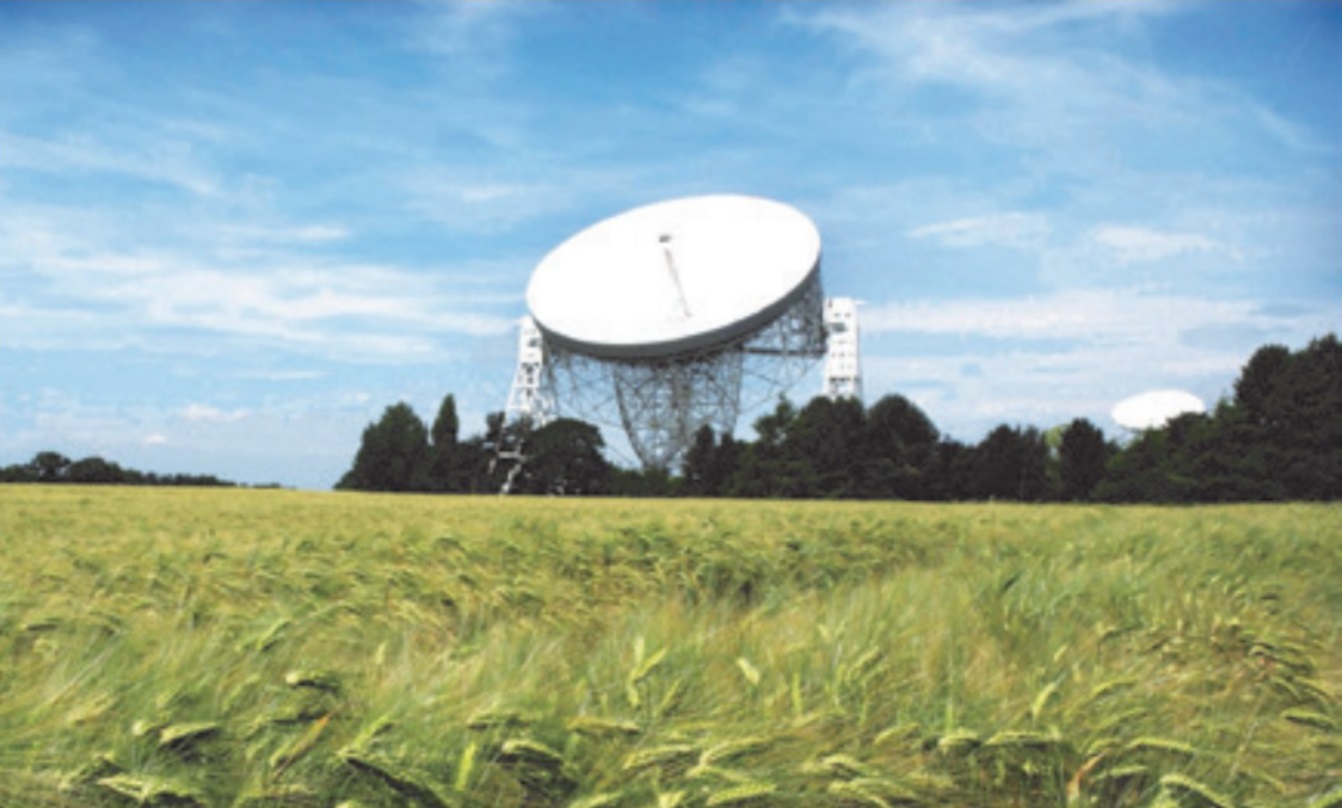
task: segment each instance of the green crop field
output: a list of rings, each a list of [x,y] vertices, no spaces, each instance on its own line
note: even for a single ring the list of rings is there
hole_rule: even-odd
[[[759,806],[1342,806],[1342,511],[1335,505],[1178,508],[456,498],[267,491],[0,486],[0,806]]]

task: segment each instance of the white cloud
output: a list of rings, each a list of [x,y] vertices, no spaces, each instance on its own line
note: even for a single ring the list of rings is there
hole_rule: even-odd
[[[326,244],[341,241],[350,237],[350,231],[342,225],[318,224],[270,227],[254,225],[226,225],[218,228],[218,235],[223,239],[236,241],[242,243],[254,243],[260,242],[265,245],[290,243],[295,244]]]
[[[1046,217],[1040,214],[1017,212],[1008,212],[976,217],[963,218],[920,226],[908,232],[909,237],[916,239],[932,239],[947,247],[973,247],[989,245],[1000,245],[1024,248],[1041,246],[1047,239],[1049,232],[1049,225]]]
[[[169,443],[169,438],[161,433],[150,433],[143,436],[142,443],[147,446],[162,445]]]
[[[111,173],[173,186],[197,196],[207,196],[217,192],[219,179],[194,157],[190,145],[184,141],[163,138],[147,133],[139,133],[123,142],[111,143],[85,135],[69,135],[48,139],[19,135],[0,130],[0,166],[59,174]]]
[[[178,414],[180,418],[191,422],[212,423],[229,423],[242,420],[251,413],[244,409],[226,411],[207,405],[193,403],[180,410]]]
[[[325,378],[329,375],[326,371],[310,370],[296,370],[284,371],[273,371],[251,372],[239,374],[238,378],[280,382],[287,381],[312,381]]]
[[[512,167],[506,171],[490,174],[474,168],[445,165],[434,167],[425,167],[392,180],[404,191],[406,208],[425,220],[459,233],[496,234],[508,231],[532,219],[571,208],[573,204],[570,188],[578,184],[575,178],[560,179],[561,170],[547,171],[554,181],[526,178],[526,170]],[[522,161],[530,158],[519,153],[517,160]]]
[[[1132,226],[1105,225],[1094,228],[1089,235],[1090,240],[1113,251],[1118,261],[1122,264],[1157,261],[1188,253],[1209,253],[1220,252],[1236,259],[1240,256],[1237,251],[1204,235],[1193,233],[1167,232]]]
[[[1256,301],[1213,299],[1099,289],[1063,291],[1021,298],[955,300],[940,302],[887,303],[863,310],[861,328],[872,333],[894,332],[987,337],[994,339],[1050,339],[1092,341],[1115,340],[1150,342],[1155,335],[1173,335],[1193,329],[1245,323],[1281,326],[1281,319],[1262,314]]]
[[[1125,290],[1079,290],[1000,300],[979,299],[881,304],[862,310],[863,368],[868,390],[900,390],[925,409],[935,422],[963,439],[976,440],[980,434],[1000,422],[1048,426],[1082,416],[1113,430],[1108,412],[1115,402],[1136,392],[1161,387],[1189,389],[1210,403],[1228,393],[1234,378],[1255,349],[1268,341],[1301,347],[1311,338],[1336,329],[1336,313],[1325,304],[1309,310],[1267,311],[1255,301],[1222,300]],[[1200,338],[1205,331],[1226,335],[1225,339]]]
[[[1025,6],[967,3],[812,6],[821,10],[792,17],[813,30],[832,35],[867,61],[852,86],[861,88],[865,105],[880,104],[896,113],[908,106],[911,93],[930,88],[951,90],[958,104],[939,124],[941,137],[965,137],[1037,156],[1037,160],[1014,157],[1035,174],[1081,176],[1092,181],[1141,169],[1128,158],[1142,156],[1154,141],[1173,151],[1217,149],[1263,137],[1297,152],[1319,154],[1321,140],[1306,128],[1256,101],[1230,82],[1164,68],[1142,46],[1145,29],[1158,17],[1189,12],[1189,4],[1162,2],[1100,2],[1074,1]]]
[[[304,243],[340,238],[345,230],[324,224],[283,228],[261,224],[223,231],[191,231],[185,240],[141,246],[116,231],[114,212],[99,218],[61,209],[29,206],[0,222],[0,239],[10,247],[0,262],[12,279],[0,304],[6,316],[0,330],[11,344],[36,347],[134,341],[155,342],[156,328],[184,328],[278,345],[345,361],[421,361],[442,352],[438,341],[451,335],[486,336],[507,333],[513,326],[519,292],[500,293],[499,272],[480,272],[477,265],[431,273],[303,254]],[[292,240],[294,244],[269,244],[259,238],[242,258],[231,253],[240,229]],[[12,299],[16,288],[30,289],[28,299]]]

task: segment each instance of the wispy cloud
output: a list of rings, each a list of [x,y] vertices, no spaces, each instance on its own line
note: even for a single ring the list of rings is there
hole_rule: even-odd
[[[1318,136],[1229,84],[1194,75],[1182,75],[1154,66],[1151,61],[1128,57],[1118,45],[1141,41],[1143,30],[1165,17],[1189,12],[1188,4],[1161,2],[1092,2],[1074,1],[1041,5],[917,4],[829,7],[794,14],[798,23],[833,36],[868,60],[861,90],[868,95],[877,89],[893,108],[922,88],[942,89],[959,100],[955,111],[935,125],[944,138],[956,130],[987,143],[1036,152],[1042,159],[1028,163],[1036,173],[1102,176],[1133,167],[1127,164],[1154,139],[1185,141],[1265,138],[1282,147],[1314,153],[1321,147]]]
[[[938,423],[963,435],[996,419],[1039,424],[1077,415],[1103,416],[1114,399],[1149,386],[1189,386],[1214,399],[1255,347],[1271,340],[1293,345],[1338,327],[1338,233],[1337,116],[1314,102],[1335,90],[1320,35],[1274,56],[1258,45],[1302,35],[1319,11],[1211,9],[1197,3],[1063,0],[1048,3],[636,4],[609,9],[528,2],[427,2],[386,8],[187,4],[162,7],[153,38],[131,37],[124,16],[61,3],[25,6],[29,25],[0,26],[0,282],[0,450],[103,451],[140,468],[198,467],[238,479],[267,479],[289,455],[290,479],[327,486],[355,448],[360,428],[388,402],[403,398],[428,411],[447,389],[476,423],[506,398],[527,274],[547,250],[583,226],[632,206],[676,195],[731,190],[777,197],[808,212],[824,234],[826,291],[878,301],[862,310],[868,393],[908,392]],[[1213,17],[1232,26],[1271,18],[1273,33],[1245,30],[1243,42],[1182,42],[1184,31]]]
[[[1106,225],[1094,229],[1089,236],[1094,242],[1113,251],[1119,263],[1147,262],[1161,260],[1188,253],[1222,253],[1234,259],[1240,258],[1238,251],[1201,234],[1160,231],[1142,227]]]
[[[939,422],[953,424],[960,438],[977,439],[977,434],[1000,422],[1044,424],[1083,416],[1110,428],[1108,409],[1123,396],[1158,387],[1189,388],[1209,402],[1229,393],[1229,384],[1255,348],[1270,341],[1297,346],[1336,327],[1336,314],[1328,305],[1282,310],[1265,309],[1255,301],[1184,296],[1117,289],[1062,291],[1030,297],[925,301],[870,306],[862,310],[865,371],[873,388],[904,390]]]
[[[224,410],[208,405],[193,403],[180,410],[178,414],[180,418],[189,422],[224,423],[229,423],[247,418],[250,413],[247,409]]]
[[[261,234],[240,260],[235,254],[239,231],[224,231],[221,242],[210,240],[137,248],[104,238],[100,228],[86,231],[62,225],[65,213],[59,209],[33,209],[0,226],[0,235],[15,248],[0,260],[17,277],[26,278],[27,298],[2,301],[10,314],[4,327],[11,339],[32,347],[34,339],[52,339],[52,324],[61,323],[60,337],[72,344],[84,344],[92,331],[140,336],[141,341],[154,341],[154,328],[184,328],[261,341],[343,361],[422,361],[439,350],[437,339],[453,334],[490,335],[508,331],[515,317],[509,305],[517,296],[501,295],[470,273],[454,288],[451,270],[437,277],[396,267],[304,254],[305,247],[341,237],[343,232],[325,225],[298,226],[248,225],[240,230]]]
[[[1126,342],[1155,343],[1185,331],[1229,324],[1255,324],[1276,332],[1288,324],[1293,332],[1327,326],[1327,310],[1319,308],[1313,318],[1297,316],[1288,319],[1264,312],[1255,300],[1223,300],[1112,289],[1064,290],[1043,295],[1002,299],[970,299],[930,302],[887,303],[862,310],[862,330],[874,333],[894,332],[967,336],[974,335],[997,339],[1048,339],[1090,342]]]
[[[999,245],[1025,248],[1042,246],[1048,235],[1049,229],[1047,218],[1040,214],[1017,212],[1007,212],[998,214],[958,219],[919,226],[908,232],[909,237],[915,239],[931,239],[945,246],[954,247],[973,247],[989,245]]]
[[[0,168],[17,169],[53,174],[82,174],[99,173],[119,175],[143,181],[166,184],[199,196],[211,195],[217,191],[220,182],[215,172],[194,157],[189,143],[141,133],[119,142],[110,142],[85,134],[67,135],[56,138],[30,137],[0,130]]]

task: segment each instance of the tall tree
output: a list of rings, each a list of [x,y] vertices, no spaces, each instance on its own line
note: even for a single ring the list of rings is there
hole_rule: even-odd
[[[861,451],[854,455],[854,461],[863,465],[863,492],[866,496],[883,498],[922,499],[934,498],[934,484],[930,477],[934,463],[939,432],[924,412],[908,399],[899,395],[886,395],[876,402],[866,413],[865,439]]]
[[[595,426],[573,419],[559,418],[532,432],[527,442],[526,455],[514,489],[520,493],[586,495],[607,493],[612,467],[602,454],[604,441],[599,430]]]
[[[100,457],[94,456],[73,462],[68,468],[67,476],[70,482],[79,483],[111,484],[125,482],[127,476],[121,467]]]
[[[1062,499],[1070,501],[1084,501],[1089,499],[1095,487],[1103,477],[1108,456],[1108,448],[1102,431],[1087,419],[1079,418],[1072,421],[1062,433],[1059,448],[1059,469]]]
[[[45,483],[63,481],[71,462],[69,458],[55,451],[43,451],[36,454],[30,464],[37,481]]]
[[[1240,376],[1235,383],[1235,403],[1253,424],[1260,426],[1276,426],[1276,414],[1271,401],[1274,391],[1280,387],[1284,371],[1292,358],[1290,352],[1284,345],[1271,344],[1259,348],[1242,369]]]
[[[1277,471],[1291,498],[1313,500],[1342,497],[1342,346],[1334,334],[1314,340],[1303,350],[1289,356],[1276,376],[1264,407],[1267,430],[1266,438],[1279,457]]]
[[[428,432],[423,423],[407,403],[401,402],[387,408],[380,419],[366,428],[352,467],[338,484],[337,488],[372,491],[414,491],[428,489]]]
[[[1151,502],[1170,502],[1172,494],[1166,476],[1168,456],[1166,435],[1162,429],[1145,430],[1107,462],[1105,476],[1092,492],[1092,498],[1099,501],[1122,503]]]
[[[683,456],[681,467],[682,483],[681,492],[687,496],[714,496],[719,493],[714,486],[713,474],[716,451],[715,434],[711,425],[703,424],[695,433],[691,444]]]
[[[428,473],[430,486],[434,491],[447,492],[460,491],[467,487],[464,477],[468,474],[458,438],[459,422],[454,397],[449,393],[444,397],[430,431],[431,444],[429,454],[430,458]]]
[[[729,492],[729,485],[742,461],[742,455],[746,445],[737,441],[730,432],[725,432],[720,437],[718,445],[714,453],[713,460],[708,478],[708,485],[716,496],[726,496]]]
[[[991,431],[973,452],[971,479],[971,492],[974,497],[982,499],[998,498],[1025,501],[1040,501],[1048,498],[1047,471],[1048,448],[1042,436],[1035,428],[1019,429],[1003,424]]]
[[[797,416],[796,409],[786,397],[780,397],[772,413],[759,417],[753,424],[757,438],[745,448],[727,487],[729,495],[752,498],[793,496],[797,489],[806,485],[805,477],[807,470],[801,468],[785,451],[784,445],[787,435]]]
[[[865,414],[860,403],[854,398],[832,399],[820,396],[811,400],[789,424],[781,446],[784,466],[790,469],[790,489],[783,492],[786,496],[803,497],[851,497],[856,495],[861,477],[861,457],[864,451]]]

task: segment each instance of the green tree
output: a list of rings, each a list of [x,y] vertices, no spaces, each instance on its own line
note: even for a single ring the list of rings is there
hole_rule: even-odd
[[[1061,498],[1070,501],[1088,501],[1095,487],[1104,476],[1109,451],[1102,431],[1087,419],[1079,418],[1072,421],[1062,432],[1058,450]]]
[[[1048,498],[1047,471],[1048,448],[1040,432],[1033,428],[1019,429],[1003,424],[991,431],[973,452],[970,487],[972,496],[981,499],[1004,499],[1024,501],[1041,501]]]
[[[711,425],[703,424],[695,433],[690,446],[683,456],[681,466],[681,491],[684,495],[694,497],[713,496],[719,493],[713,484],[714,461],[717,450],[715,434]]]
[[[1304,349],[1289,356],[1275,377],[1263,408],[1262,417],[1266,423],[1264,436],[1277,460],[1274,470],[1292,499],[1318,500],[1342,498],[1342,344],[1331,334],[1313,341]]]
[[[430,431],[429,463],[428,474],[430,489],[440,492],[457,492],[469,487],[466,478],[469,474],[465,455],[459,442],[459,422],[454,396],[448,393],[443,400]]]
[[[973,498],[971,481],[973,472],[974,448],[952,438],[943,438],[934,448],[926,480],[928,498],[935,501],[955,501]]]
[[[604,494],[608,490],[612,469],[602,453],[604,442],[598,427],[573,419],[559,418],[532,432],[526,444],[526,456],[515,484],[515,490],[520,493],[538,494],[583,495]]]
[[[879,400],[867,411],[864,440],[861,449],[854,454],[854,461],[863,465],[862,494],[875,498],[935,499],[935,483],[931,477],[940,433],[923,411],[905,397],[898,395],[886,395]]]
[[[788,399],[781,396],[772,412],[757,419],[753,425],[757,438],[743,449],[727,487],[728,495],[751,498],[796,496],[796,491],[810,486],[806,477],[810,470],[802,467],[786,453],[784,445],[789,430],[797,418],[797,411]]]
[[[1277,415],[1272,401],[1274,391],[1281,386],[1284,372],[1291,360],[1291,352],[1284,346],[1273,344],[1259,348],[1242,369],[1239,377],[1235,383],[1235,403],[1251,423],[1258,426],[1277,426]]]
[[[731,433],[723,433],[720,437],[718,445],[715,451],[708,480],[708,484],[714,495],[723,496],[728,495],[730,483],[741,464],[743,454],[746,444],[737,441]]]
[[[1171,422],[1166,428],[1169,453],[1167,477],[1186,501],[1221,502],[1279,500],[1287,497],[1286,488],[1272,471],[1274,451],[1255,437],[1259,432],[1234,405],[1222,401],[1211,416],[1189,414]]]
[[[865,414],[860,403],[855,398],[831,399],[822,395],[812,399],[788,424],[781,447],[784,468],[790,470],[788,488],[783,492],[786,496],[839,498],[856,496],[859,487],[864,449]]]
[[[124,482],[126,474],[121,467],[100,457],[95,456],[82,459],[69,465],[66,476],[71,483],[111,484]]]
[[[1167,433],[1159,429],[1144,430],[1130,443],[1108,460],[1104,477],[1092,492],[1092,498],[1102,502],[1135,503],[1141,502],[1162,503],[1183,501],[1187,495],[1177,475],[1171,475]]]
[[[428,429],[407,403],[402,402],[388,407],[378,421],[366,427],[352,467],[338,484],[337,488],[370,491],[422,491],[428,489]]]
[[[36,454],[30,463],[31,468],[36,481],[46,483],[65,481],[67,471],[72,462],[69,458],[55,451],[43,451]]]

